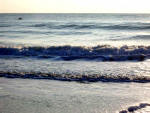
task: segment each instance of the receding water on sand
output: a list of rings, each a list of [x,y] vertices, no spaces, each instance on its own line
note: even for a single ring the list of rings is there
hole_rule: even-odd
[[[114,82],[150,82],[150,76],[149,78],[150,70],[150,60],[140,61],[133,61],[107,62],[95,61],[91,61],[85,60],[87,61],[79,60],[70,61],[54,60],[48,59],[30,58],[26,57],[28,58],[0,58],[0,76],[6,77],[17,78],[35,78],[40,79],[42,78],[56,80],[79,81],[90,81],[97,82],[95,81]]]

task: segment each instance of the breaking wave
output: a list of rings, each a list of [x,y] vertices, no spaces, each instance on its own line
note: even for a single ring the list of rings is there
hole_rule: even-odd
[[[0,47],[0,55],[5,57],[6,55],[9,56],[26,56],[42,58],[54,58],[56,57],[67,61],[71,60],[84,59],[92,60],[111,61],[118,61],[135,60],[142,61],[150,57],[150,46],[129,46],[113,47],[109,45],[100,45],[92,47],[78,46],[69,46],[65,45],[67,46],[59,46],[41,47],[24,47],[20,48],[10,47]]]

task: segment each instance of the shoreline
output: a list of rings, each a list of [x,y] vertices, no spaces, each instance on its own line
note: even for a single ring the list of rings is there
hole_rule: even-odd
[[[84,83],[91,82],[104,82],[121,83],[133,83],[131,82],[136,83],[150,83],[150,77],[146,76],[136,76],[132,75],[128,76],[115,75],[117,76],[111,75],[101,75],[97,74],[93,75],[80,75],[66,74],[62,74],[48,73],[44,73],[28,72],[4,72],[0,71],[0,77],[10,78],[14,79],[13,78],[32,79],[45,79],[50,80],[65,81],[72,82],[72,81]]]

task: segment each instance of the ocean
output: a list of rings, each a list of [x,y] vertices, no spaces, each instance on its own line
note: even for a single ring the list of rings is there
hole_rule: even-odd
[[[149,34],[150,26],[150,14],[0,14],[0,29],[1,45],[12,46],[20,45],[29,46],[62,46],[66,45],[77,46],[90,46],[105,45],[105,44],[114,46],[131,45],[149,45],[149,41],[150,33]],[[17,19],[21,16],[22,20]]]
[[[149,93],[150,71],[150,18],[150,14],[90,14],[85,14],[0,14],[0,76],[5,77],[4,81],[8,82],[7,78],[15,78],[17,82],[19,81],[17,78],[42,79],[51,80],[47,84],[52,85],[58,85],[61,91],[60,93],[65,97],[63,102],[68,99],[65,95],[65,86],[70,85],[68,90],[69,96],[75,95],[75,101],[79,101],[76,107],[81,104],[83,112],[88,113],[105,113],[103,112],[111,113],[118,112],[128,106],[136,103],[140,103],[149,99],[146,93]],[[86,93],[85,99],[87,99],[88,95],[95,100],[91,101],[95,104],[102,105],[101,103],[106,104],[105,107],[98,110],[98,106],[94,107],[91,107],[92,103],[88,104],[90,110],[86,110],[85,104],[81,103],[85,101],[78,97],[81,95],[84,96],[83,92],[81,93],[76,90],[79,94],[74,94],[71,89],[76,87],[83,88]],[[53,110],[52,113],[72,113],[76,111],[73,107],[74,102],[67,102],[71,104],[71,108],[58,108],[58,110]],[[124,94],[131,86],[132,88],[131,95],[126,94],[124,95],[118,95],[119,91]],[[136,94],[134,92],[138,86],[141,91],[135,98],[130,98]],[[110,104],[112,109],[107,107],[107,103],[118,102],[119,106]],[[33,86],[41,81],[34,80],[35,84],[30,83],[30,79],[25,81]],[[105,98],[103,100],[97,100],[91,95],[91,90],[97,98]],[[11,83],[15,86],[20,85],[25,82],[22,80],[18,83]],[[6,84],[6,89],[1,91],[8,92],[12,96],[8,86]],[[57,91],[53,91],[52,95],[53,98],[57,97]],[[4,88],[4,83],[0,83],[0,90]],[[3,112],[7,109],[11,109],[4,106],[1,112]],[[98,89],[103,93],[98,97]],[[59,104],[60,94],[55,104]],[[135,111],[141,110],[143,107],[139,106]],[[1,102],[8,104],[4,98]],[[48,89],[44,89],[47,96],[48,94]],[[42,87],[46,87],[46,81],[44,82]],[[50,89],[55,90],[56,86],[54,87],[50,87]],[[40,92],[33,88],[33,90],[37,91],[36,95]],[[26,90],[23,91],[26,93],[31,93]],[[110,102],[109,100],[105,101],[107,98],[113,101]],[[121,102],[122,97],[125,103]],[[10,96],[5,96],[11,100]],[[106,87],[101,88],[104,84]],[[115,94],[110,92],[116,91]],[[41,92],[39,96],[43,96]],[[149,106],[148,102],[145,106]],[[79,109],[78,113],[82,112]],[[97,110],[95,112],[91,109]],[[43,99],[42,102],[46,102]],[[63,107],[60,104],[59,107]],[[32,106],[36,108],[38,106]],[[84,87],[86,86],[89,90]],[[104,95],[109,93],[109,95]],[[19,95],[15,93],[15,95]],[[28,105],[27,103],[23,103]]]
[[[150,81],[149,76],[146,76],[150,74],[149,60],[150,54],[150,45],[149,47],[150,39],[150,14],[0,14],[0,54],[1,58],[0,62],[1,64],[0,69],[1,73],[6,73],[9,71],[19,73],[21,72],[30,74],[30,72],[36,76],[40,73],[62,76],[61,75],[74,76],[71,78],[77,78],[76,75],[80,76],[81,79],[83,75],[87,77],[90,75],[96,77],[93,79],[97,81],[95,78],[104,77],[107,75],[106,79],[113,79],[112,75],[113,76],[117,76],[118,80],[122,79],[126,81],[130,80],[144,80]],[[144,76],[144,78],[140,78],[139,76]],[[21,20],[18,18],[22,18]]]

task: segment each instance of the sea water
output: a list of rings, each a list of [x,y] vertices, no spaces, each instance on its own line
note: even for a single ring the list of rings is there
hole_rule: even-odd
[[[131,82],[139,82],[141,83],[150,82],[150,59],[149,61],[150,55],[150,14],[0,14],[0,76],[6,77],[17,78],[41,78],[57,80],[70,81],[91,82],[101,81],[104,82],[117,82],[119,86],[125,82],[127,84]],[[21,20],[18,18],[22,18]]]
[[[121,45],[149,45],[150,27],[150,14],[0,14],[0,45],[19,45],[42,46],[50,46],[54,45],[57,46],[64,45],[91,46],[95,46],[105,44],[116,46]],[[22,20],[17,19],[21,16]]]

